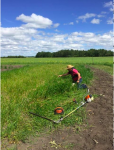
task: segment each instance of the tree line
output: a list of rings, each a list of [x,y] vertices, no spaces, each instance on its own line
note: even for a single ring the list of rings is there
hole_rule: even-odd
[[[50,53],[52,52],[47,52],[41,51],[43,52],[38,52],[35,57],[37,58],[42,57],[98,57],[109,56],[113,56],[113,51],[109,50],[101,49],[95,50],[97,49],[91,49],[86,51],[84,50],[76,50],[70,49],[72,50],[62,50],[55,52]]]
[[[1,57],[4,58],[27,58],[24,56],[19,56],[21,55],[17,56],[13,56]]]
[[[34,56],[29,56],[30,57],[40,58],[45,57],[98,57],[109,56],[113,56],[113,51],[109,50],[101,49],[95,50],[97,49],[91,49],[86,51],[84,50],[76,50],[70,49],[72,50],[62,50],[55,52],[50,53],[52,52],[47,52],[41,51],[43,52],[39,52]],[[26,58],[27,56],[23,56],[19,55],[20,56],[13,56],[1,57],[4,58]]]

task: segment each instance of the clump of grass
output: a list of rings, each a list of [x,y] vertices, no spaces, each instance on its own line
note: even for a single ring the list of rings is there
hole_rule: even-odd
[[[4,66],[4,69],[7,69],[7,66]]]

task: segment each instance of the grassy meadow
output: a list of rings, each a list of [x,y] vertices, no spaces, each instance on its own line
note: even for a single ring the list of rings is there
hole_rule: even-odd
[[[62,63],[67,64],[72,63],[77,64],[75,63],[81,64],[79,63],[84,64],[99,64],[97,65],[102,64],[100,65],[104,64],[102,65],[107,64],[105,65],[110,64],[114,63],[113,62],[113,57],[68,57],[66,58],[2,58],[1,60],[1,64],[4,65],[20,65],[18,64],[22,65],[20,64],[24,65],[33,64],[44,63],[42,64],[47,63],[45,64],[50,63],[48,64],[52,63],[50,64],[54,63],[54,64],[58,63],[60,64]]]
[[[83,99],[83,95],[86,94],[86,90],[84,89],[77,90],[77,86],[72,87],[72,80],[70,76],[58,77],[58,75],[62,74],[67,72],[66,67],[69,64],[74,65],[76,69],[80,72],[83,79],[82,83],[84,83],[88,85],[92,85],[93,74],[90,69],[85,67],[85,65],[91,65],[97,67],[104,70],[108,72],[112,75],[113,73],[113,57],[89,58],[90,57],[84,58],[76,58],[71,58],[13,58],[1,58],[1,68],[7,65],[23,65],[23,67],[16,69],[1,72],[1,120],[2,118],[1,125],[1,135],[2,139],[7,138],[12,142],[16,142],[20,140],[24,140],[30,135],[37,134],[38,136],[42,132],[47,131],[51,131],[57,128],[66,126],[70,126],[75,125],[75,130],[80,130],[80,125],[82,125],[84,120],[86,120],[86,112],[84,107],[80,108],[77,112],[75,112],[68,117],[59,124],[55,124],[39,117],[33,116],[28,112],[33,112],[54,120],[60,119],[61,115],[54,115],[54,109],[58,106],[63,107],[64,111],[63,117],[70,112],[80,105],[80,103]],[[73,101],[74,97],[78,102],[76,105]]]

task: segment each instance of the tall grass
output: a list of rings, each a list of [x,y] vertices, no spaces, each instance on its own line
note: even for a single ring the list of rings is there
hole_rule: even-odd
[[[62,74],[67,72],[66,68],[66,64],[40,64],[29,66],[25,66],[22,68],[16,69],[9,71],[1,73],[1,107],[2,113],[1,111],[2,125],[2,138],[6,137],[10,140],[15,141],[22,140],[26,139],[29,135],[37,132],[39,133],[47,128],[49,130],[53,128],[62,125],[66,126],[75,124],[80,125],[83,121],[86,116],[85,110],[82,108],[77,112],[76,112],[69,117],[64,120],[61,124],[55,125],[53,123],[41,118],[33,116],[29,114],[30,111],[55,120],[59,119],[61,117],[58,115],[54,115],[54,109],[58,106],[63,107],[65,112],[63,116],[67,114],[75,108],[79,106],[79,105],[82,100],[83,96],[86,92],[86,90],[77,90],[77,86],[73,87],[71,86],[72,81],[70,76],[63,77],[59,78],[57,75]],[[84,67],[84,65],[74,64],[75,67],[79,70],[81,74],[83,79],[83,83],[85,83],[89,85],[93,75],[90,69]],[[78,104],[73,103],[73,98],[77,98]]]

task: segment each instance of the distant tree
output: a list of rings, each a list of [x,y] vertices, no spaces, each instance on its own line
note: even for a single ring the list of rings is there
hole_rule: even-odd
[[[45,52],[41,51],[43,52],[38,52],[35,57],[37,58],[38,57],[52,57],[52,53],[48,52]]]
[[[100,57],[105,56],[106,56],[107,51],[103,49],[98,49],[99,55]]]
[[[24,56],[18,55],[20,56],[8,56],[3,58],[27,58]]]

